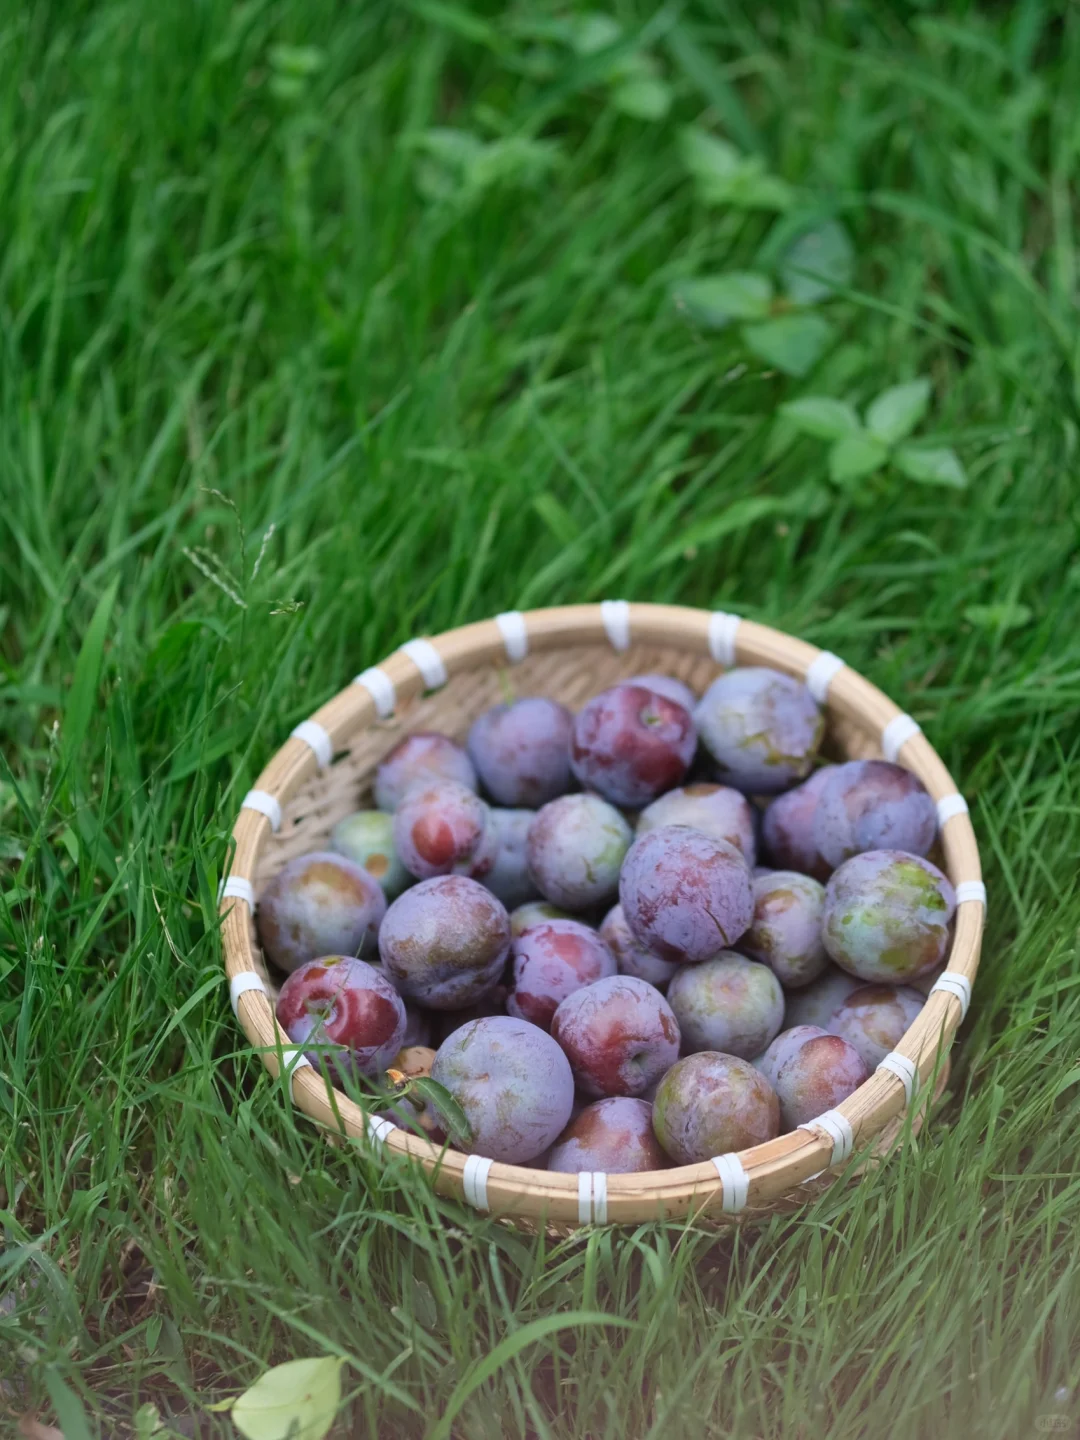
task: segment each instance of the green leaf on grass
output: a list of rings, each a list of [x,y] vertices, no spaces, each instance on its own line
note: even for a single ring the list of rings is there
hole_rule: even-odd
[[[780,266],[780,272],[788,297],[799,305],[812,305],[828,297],[838,288],[848,285],[854,272],[855,254],[854,247],[846,229],[840,222],[830,219],[798,236],[786,252]]]
[[[92,714],[97,704],[97,694],[104,654],[105,641],[119,582],[118,576],[110,584],[98,602],[82,643],[75,665],[72,682],[65,706],[62,739],[64,752],[69,757],[75,753],[85,738]]]
[[[630,76],[615,86],[611,93],[613,105],[624,113],[641,120],[662,120],[670,109],[673,97],[671,89],[666,82],[654,76],[641,74]]]
[[[1003,601],[994,603],[971,605],[964,610],[964,617],[969,623],[978,628],[1002,632],[1022,627],[1030,623],[1033,618],[1033,612],[1029,606],[1015,601]]]
[[[884,443],[891,446],[903,439],[913,431],[926,412],[930,396],[930,381],[923,377],[914,381],[884,390],[872,403],[866,411],[866,425],[869,431]]]
[[[581,55],[595,54],[616,44],[622,36],[622,27],[614,17],[601,13],[595,12],[576,17],[572,24],[571,34],[573,47]]]
[[[762,359],[787,374],[799,377],[810,371],[823,352],[832,334],[832,327],[821,316],[791,314],[744,327],[743,336],[749,348]]]
[[[874,437],[862,431],[841,437],[832,447],[828,456],[830,478],[836,483],[843,484],[876,471],[884,464],[888,457],[888,448]]]
[[[732,320],[762,318],[768,315],[772,297],[772,285],[768,277],[752,272],[733,272],[724,275],[700,277],[679,282],[673,289],[675,305],[698,323],[710,328],[722,328]]]
[[[270,1369],[234,1402],[231,1413],[232,1422],[248,1440],[323,1440],[331,1428],[341,1401],[341,1371],[344,1361],[333,1355],[286,1362]]]
[[[781,405],[780,411],[800,432],[825,440],[838,439],[846,435],[858,432],[861,428],[858,416],[851,404],[829,397],[806,396]]]
[[[681,132],[679,144],[683,160],[697,182],[700,195],[709,204],[727,204],[740,208],[785,209],[794,201],[794,192],[784,181],[768,173],[763,159],[758,156],[744,156],[728,141],[712,136],[697,127],[687,127]]]
[[[53,1368],[46,1366],[44,1379],[47,1391],[65,1440],[92,1440],[90,1424],[79,1396],[63,1380]]]
[[[951,448],[928,448],[903,447],[893,455],[893,461],[903,474],[916,482],[933,484],[960,489],[967,487],[968,477],[957,455]]]
[[[470,1144],[472,1140],[472,1129],[466,1113],[454,1096],[442,1085],[429,1077],[419,1077],[409,1082],[409,1092],[420,1096],[431,1105],[443,1122],[450,1137],[457,1142]]]

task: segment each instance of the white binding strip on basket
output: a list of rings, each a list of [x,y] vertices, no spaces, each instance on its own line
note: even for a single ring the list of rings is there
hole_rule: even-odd
[[[987,895],[985,884],[981,881],[964,881],[957,884],[955,888],[956,901],[957,905],[974,901],[986,907]]]
[[[375,1142],[384,1142],[397,1127],[393,1122],[384,1117],[373,1115],[369,1115],[366,1119],[366,1131],[369,1139]]]
[[[403,644],[400,649],[417,667],[423,678],[426,689],[430,690],[439,688],[447,683],[448,676],[443,659],[434,645],[429,640],[422,638],[414,638]]]
[[[710,614],[708,628],[708,641],[710,653],[713,659],[724,666],[734,666],[736,662],[736,636],[742,618],[731,613],[717,611]]]
[[[253,887],[250,881],[243,877],[231,875],[224,880],[219,888],[219,901],[228,898],[242,900],[254,911],[255,905],[255,896]]]
[[[614,649],[619,652],[627,650],[631,642],[630,617],[630,604],[624,600],[605,600],[600,603],[601,619],[608,639]]]
[[[282,820],[282,813],[280,804],[276,797],[267,792],[255,789],[248,792],[241,803],[241,809],[249,809],[254,810],[266,817],[269,821],[272,831],[276,833],[280,828]]]
[[[849,1157],[854,1147],[854,1133],[850,1123],[840,1111],[833,1109],[825,1112],[811,1121],[797,1127],[812,1133],[815,1128],[825,1131],[833,1141],[833,1148],[830,1166],[837,1166]]]
[[[528,652],[528,635],[524,616],[518,610],[497,614],[495,620],[502,637],[508,660],[512,663],[518,663],[524,659]]]
[[[895,763],[904,744],[921,732],[921,728],[909,714],[896,715],[884,728],[881,737],[881,744],[884,757],[887,761]]]
[[[286,1046],[281,1049],[281,1075],[292,1074],[303,1068],[312,1068],[311,1062],[305,1053],[300,1048]]]
[[[317,721],[309,719],[297,725],[291,732],[291,736],[300,740],[307,744],[314,754],[319,768],[324,769],[330,765],[333,755],[333,743],[329,734]]]
[[[831,682],[845,666],[845,662],[833,653],[826,651],[821,651],[809,667],[805,679],[806,685],[814,699],[821,705],[826,703]]]
[[[943,828],[948,821],[959,815],[965,815],[969,813],[969,808],[963,796],[957,792],[943,797],[936,803],[937,815],[939,827]]]
[[[252,971],[247,971],[233,976],[229,982],[230,1002],[233,1012],[239,1019],[238,1010],[238,1002],[241,994],[257,991],[264,995],[268,994],[266,984],[257,973]]]
[[[907,1102],[910,1103],[916,1081],[918,1077],[918,1069],[914,1062],[899,1052],[893,1051],[886,1055],[876,1068],[880,1070],[885,1070],[900,1079],[903,1083]]]
[[[578,1218],[580,1224],[605,1224],[607,1220],[607,1175],[603,1172],[580,1172],[578,1178]]]
[[[355,677],[353,683],[367,690],[374,703],[379,718],[386,718],[393,714],[396,704],[396,694],[393,682],[383,670],[377,667],[371,667]]]
[[[970,981],[965,975],[956,971],[945,971],[938,978],[931,988],[929,993],[943,993],[951,995],[959,1001],[961,1009],[961,1023],[966,1016],[972,996],[972,989]]]
[[[475,1209],[485,1211],[489,1210],[487,1187],[488,1175],[494,1162],[489,1158],[471,1154],[465,1161],[462,1179],[464,1198],[467,1203]]]
[[[746,1206],[748,1197],[749,1177],[737,1154],[732,1151],[712,1158],[711,1162],[716,1169],[722,1183],[722,1211],[735,1214]]]

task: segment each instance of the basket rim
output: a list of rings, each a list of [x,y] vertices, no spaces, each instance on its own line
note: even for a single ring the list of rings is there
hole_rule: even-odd
[[[767,626],[723,612],[641,602],[609,601],[503,614],[406,644],[353,681],[297,728],[271,759],[242,803],[233,832],[234,850],[219,904],[225,965],[233,1008],[247,1037],[272,1075],[291,1074],[291,1097],[303,1112],[329,1130],[421,1162],[439,1192],[508,1217],[564,1224],[730,1216],[746,1208],[769,1208],[793,1188],[842,1163],[926,1095],[927,1083],[943,1061],[966,1010],[979,962],[985,904],[978,847],[965,800],[920,727],[882,692],[831,653]],[[368,1114],[342,1092],[331,1088],[281,1030],[260,972],[261,956],[254,933],[255,877],[262,848],[281,823],[282,809],[298,790],[359,734],[419,694],[440,688],[451,676],[492,663],[512,666],[530,653],[592,643],[625,651],[632,643],[671,646],[725,665],[763,664],[805,681],[825,710],[878,733],[884,754],[917,774],[937,805],[946,872],[958,892],[954,934],[944,975],[891,1055],[833,1112],[751,1149],[691,1165],[634,1174],[572,1174],[505,1164],[443,1148]]]

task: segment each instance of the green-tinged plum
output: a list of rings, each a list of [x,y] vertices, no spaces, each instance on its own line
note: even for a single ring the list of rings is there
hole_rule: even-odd
[[[645,980],[663,992],[679,967],[673,962],[662,959],[636,938],[626,922],[621,905],[617,905],[608,912],[601,925],[599,933],[615,957],[619,973]]]
[[[570,743],[573,718],[565,706],[544,697],[527,697],[508,704],[496,705],[479,716],[470,729],[467,743],[468,753],[486,791],[501,806],[535,808],[571,790]]]
[[[369,872],[345,857],[331,852],[315,852],[289,861],[260,893],[256,914],[256,927],[260,943],[269,960],[283,970],[291,972],[308,961],[328,955],[360,956],[373,953],[387,901],[381,886]]]
[[[783,989],[771,969],[730,951],[723,951],[717,956],[698,964],[680,967],[668,986],[667,998],[679,1024],[684,1056],[699,1051],[716,1051],[748,1060],[764,1051],[782,1027],[784,1012]]]
[[[635,841],[625,860],[619,882],[619,896],[627,924],[639,941],[665,960],[686,965],[703,961],[732,946],[749,926],[754,915],[750,873],[739,850],[687,826],[669,826],[647,832]]]
[[[671,1009],[658,989],[631,976],[613,975],[575,991],[559,1004],[552,1021],[551,1034],[567,1055],[578,1087],[584,1094],[595,1097],[617,1095],[640,1096],[675,1062],[679,1053],[679,1026]]]
[[[507,1012],[548,1030],[559,1003],[576,990],[617,972],[615,958],[599,934],[590,927],[575,920],[557,920],[530,928],[511,943],[512,985],[506,1003]]]
[[[277,1019],[293,1043],[305,1048],[311,1063],[336,1079],[376,1075],[387,1067],[401,1048],[406,1025],[405,1007],[399,995],[379,969],[359,959],[342,956],[326,956],[305,963],[291,973],[281,987],[276,1006]]]
[[[657,1140],[653,1129],[651,1104],[638,1098],[616,1096],[603,1099],[587,1106],[571,1121],[552,1147],[548,1161],[548,1170],[566,1173],[593,1171],[608,1173],[633,1173],[667,1168],[671,1163]]]
[[[836,963],[865,982],[903,983],[935,968],[945,958],[955,906],[955,892],[947,877],[927,859],[897,851],[866,851],[845,862],[834,872],[827,885],[822,932],[827,952]]]
[[[742,793],[732,787],[708,783],[696,783],[671,790],[646,807],[639,816],[636,831],[639,836],[649,831],[672,825],[688,826],[733,846],[741,852],[748,865],[753,867],[756,859],[755,822],[753,808]]]
[[[571,747],[571,766],[581,784],[618,806],[642,807],[682,781],[695,754],[697,739],[692,716],[683,706],[643,686],[623,683],[615,686],[590,700],[574,720]]]
[[[424,879],[442,875],[457,874],[480,880],[489,874],[495,862],[498,842],[489,807],[472,791],[456,782],[441,781],[414,787],[400,804],[393,818],[393,834],[396,849],[406,867],[412,874]]]
[[[678,1164],[692,1164],[764,1143],[779,1133],[779,1107],[777,1097],[764,1077],[744,1059],[716,1052],[701,1051],[678,1061],[660,1081],[653,1105],[653,1129],[664,1151]]]
[[[539,810],[528,832],[527,851],[529,870],[541,893],[555,905],[578,911],[611,900],[618,888],[620,871],[633,835],[621,813],[596,794],[570,794],[550,802]]]
[[[868,851],[893,850],[923,856],[928,855],[937,833],[936,806],[920,780],[910,771],[883,760],[856,760],[830,768],[813,816],[813,841],[822,859],[832,870],[856,854]]]
[[[728,671],[712,683],[694,712],[699,737],[715,761],[719,779],[750,795],[775,794],[809,775],[824,732],[824,716],[806,685],[774,670],[757,667],[744,667]]]
[[[484,886],[464,876],[442,876],[421,882],[400,896],[388,909],[379,934],[380,955],[388,977],[402,995],[434,1010],[456,1010],[478,1001],[499,982],[510,948],[510,927],[506,909]]]
[[[378,808],[391,813],[395,811],[410,790],[418,784],[429,784],[444,780],[458,783],[475,792],[479,784],[475,769],[464,748],[448,736],[434,732],[416,732],[405,737],[389,751],[377,767],[374,780],[374,798]]]
[[[834,1011],[828,1023],[829,1031],[848,1041],[859,1053],[868,1071],[872,1071],[897,1045],[923,1008],[925,996],[910,986],[870,985],[857,988]]]
[[[508,1016],[497,1016],[472,1021],[453,1032],[440,1046],[432,1070],[432,1079],[446,1088],[464,1111],[471,1130],[466,1148],[472,1153],[510,1164],[527,1164],[543,1154],[565,1128],[574,1102],[573,1078],[567,1058],[549,1034],[523,1020]]]
[[[825,891],[820,882],[794,871],[772,871],[753,879],[754,909],[753,923],[737,944],[741,951],[770,968],[784,986],[793,989],[809,985],[823,973],[828,963],[822,937],[822,926]]]
[[[796,1031],[781,1032],[760,1060],[761,1071],[772,1084],[779,1100],[782,1130],[792,1130],[837,1106],[869,1078],[867,1067],[856,1048],[838,1035],[818,1031],[816,1027],[804,1026],[802,1036]]]
[[[413,882],[413,877],[405,867],[395,849],[393,837],[393,817],[382,810],[362,810],[347,817],[336,824],[331,833],[331,848],[365,869],[378,880],[388,900],[394,899]]]

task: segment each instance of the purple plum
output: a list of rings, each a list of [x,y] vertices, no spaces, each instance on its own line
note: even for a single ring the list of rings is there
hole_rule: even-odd
[[[808,1122],[839,1104],[868,1079],[868,1071],[858,1051],[849,1042],[834,1034],[817,1032],[815,1027],[799,1027],[812,1033],[801,1037],[794,1031],[781,1032],[760,1062],[762,1072],[772,1083],[779,1099],[782,1128],[786,1131]]]
[[[919,991],[907,986],[869,985],[855,990],[837,1007],[828,1023],[828,1030],[848,1041],[859,1053],[868,1071],[875,1069],[882,1059],[896,1047],[925,1004],[925,997]]]
[[[470,729],[467,743],[468,753],[485,789],[499,805],[536,808],[571,790],[570,743],[573,718],[567,707],[547,698],[531,697],[493,707],[479,716]]]
[[[697,703],[697,696],[688,684],[674,677],[656,673],[649,673],[630,677],[621,683],[646,688],[683,707],[691,714]]]
[[[770,1084],[775,1086],[778,1070],[807,1040],[830,1034],[823,1026],[804,1024],[785,1029],[778,1034],[764,1052],[755,1058],[752,1063],[768,1080]]]
[[[814,837],[814,820],[821,796],[836,766],[825,766],[815,772],[800,785],[771,801],[765,812],[762,824],[763,846],[770,860],[777,868],[805,873],[822,882],[827,880],[832,869],[818,852]]]
[[[660,958],[634,936],[626,922],[621,905],[617,905],[608,912],[601,925],[599,933],[615,957],[619,973],[632,976],[648,982],[663,991],[679,967],[674,963]]]
[[[777,1097],[764,1077],[744,1059],[716,1052],[701,1051],[678,1061],[659,1082],[653,1106],[653,1125],[656,1136],[666,1153],[678,1164],[692,1164],[761,1144],[777,1136],[779,1129],[779,1107]]]
[[[671,1163],[654,1135],[651,1104],[638,1098],[615,1096],[597,1101],[586,1107],[572,1120],[558,1138],[549,1156],[548,1170],[566,1173],[597,1171],[607,1173],[632,1173],[667,1168]]]
[[[866,851],[843,863],[831,876],[826,891],[823,925],[824,944],[833,961],[865,982],[902,983],[933,969],[946,957],[956,896],[949,879],[927,859],[897,851]]]
[[[740,853],[731,846],[686,826],[672,826],[650,831],[636,840],[625,860],[619,884],[620,899],[627,924],[639,941],[664,959],[681,964],[701,962],[732,946],[750,925],[754,913],[749,871]]]
[[[394,814],[393,831],[395,846],[404,864],[412,874],[424,879],[442,875],[457,874],[480,880],[491,871],[495,862],[498,843],[489,808],[474,792],[456,782],[442,781],[431,784],[414,786]]]
[[[574,1099],[573,1076],[566,1056],[549,1034],[523,1020],[505,1015],[474,1020],[453,1032],[440,1046],[432,1070],[432,1079],[446,1088],[464,1111],[470,1126],[469,1152],[512,1164],[527,1164],[544,1153],[564,1129],[570,1117]]]
[[[386,897],[376,879],[364,868],[333,852],[315,852],[289,861],[260,893],[256,915],[256,927],[260,943],[269,960],[282,969],[291,972],[308,961],[327,955],[359,955],[373,953],[380,925],[386,910]]]
[[[784,994],[774,973],[768,967],[727,950],[699,964],[681,967],[671,981],[666,995],[680,1027],[683,1055],[701,1051],[716,1051],[748,1060],[764,1051],[782,1027],[784,1014]]]
[[[748,794],[775,794],[807,776],[824,733],[824,718],[820,708],[805,685],[777,671],[758,667],[735,668],[715,679],[696,708],[695,721],[703,744],[716,762],[720,780]]]
[[[608,901],[617,891],[620,870],[633,834],[619,811],[595,794],[570,794],[548,803],[538,811],[527,837],[528,868],[542,894],[552,903],[575,911]]]
[[[639,1096],[678,1059],[680,1040],[679,1027],[672,1010],[658,990],[640,979],[614,974],[575,991],[559,1004],[552,1021],[551,1034],[567,1055],[578,1086],[585,1094],[598,1097],[617,1095]]]
[[[406,1026],[402,1041],[402,1048],[426,1047],[430,1045],[432,1034],[431,1017],[420,1007],[406,1002]]]
[[[512,942],[513,984],[506,1003],[508,1013],[549,1031],[555,1012],[562,1000],[579,988],[616,973],[615,958],[599,934],[590,927],[574,920],[558,920],[533,927]]]
[[[925,857],[931,849],[937,832],[936,806],[923,785],[911,771],[882,760],[856,760],[831,768],[814,813],[812,832],[814,844],[822,859],[832,870],[856,854],[874,850],[892,849]]]
[[[639,685],[619,684],[590,700],[574,720],[571,753],[572,770],[584,786],[622,807],[642,807],[682,781],[695,754],[697,739],[691,714],[681,705]]]
[[[767,965],[785,987],[796,988],[808,985],[824,972],[828,962],[822,938],[822,921],[825,891],[820,882],[794,871],[773,871],[753,878],[754,918],[751,926],[738,943],[739,949],[750,957]]]
[[[386,1068],[400,1049],[406,1026],[406,1008],[396,990],[376,967],[356,958],[328,955],[305,963],[289,975],[280,989],[276,1010],[278,1020],[294,1045],[319,1047],[307,1053],[312,1064],[341,1079],[358,1075],[373,1076]]]
[[[380,810],[362,810],[347,817],[335,825],[331,833],[331,848],[365,869],[378,880],[388,900],[392,900],[413,882],[413,878],[405,868],[394,846],[392,816]]]
[[[495,859],[491,869],[482,881],[509,909],[533,901],[539,892],[528,871],[527,854],[527,835],[536,812],[526,809],[503,809],[492,807],[489,811],[489,822],[494,832],[496,843]]]
[[[789,992],[786,997],[785,1017],[784,1030],[803,1025],[811,1025],[824,1028],[836,1008],[862,982],[829,963],[821,976],[805,988]]]
[[[638,819],[637,832],[639,836],[652,830],[672,825],[689,826],[733,846],[741,852],[749,866],[753,867],[756,859],[755,825],[753,808],[742,793],[730,787],[708,783],[696,783],[672,790],[660,797],[642,811]]]
[[[498,983],[509,951],[510,927],[506,908],[480,884],[464,876],[442,876],[421,882],[400,896],[388,909],[379,934],[379,948],[385,972],[402,995],[434,1010],[457,1010],[478,1000]]]
[[[510,912],[510,918],[512,937],[517,938],[532,926],[545,923],[552,920],[574,918],[570,913],[546,901],[530,901],[518,906]]]
[[[374,779],[374,798],[378,809],[393,813],[411,789],[418,784],[429,784],[443,780],[456,782],[475,792],[479,782],[472,763],[463,747],[446,735],[433,732],[416,732],[407,736],[391,749],[377,767]]]

